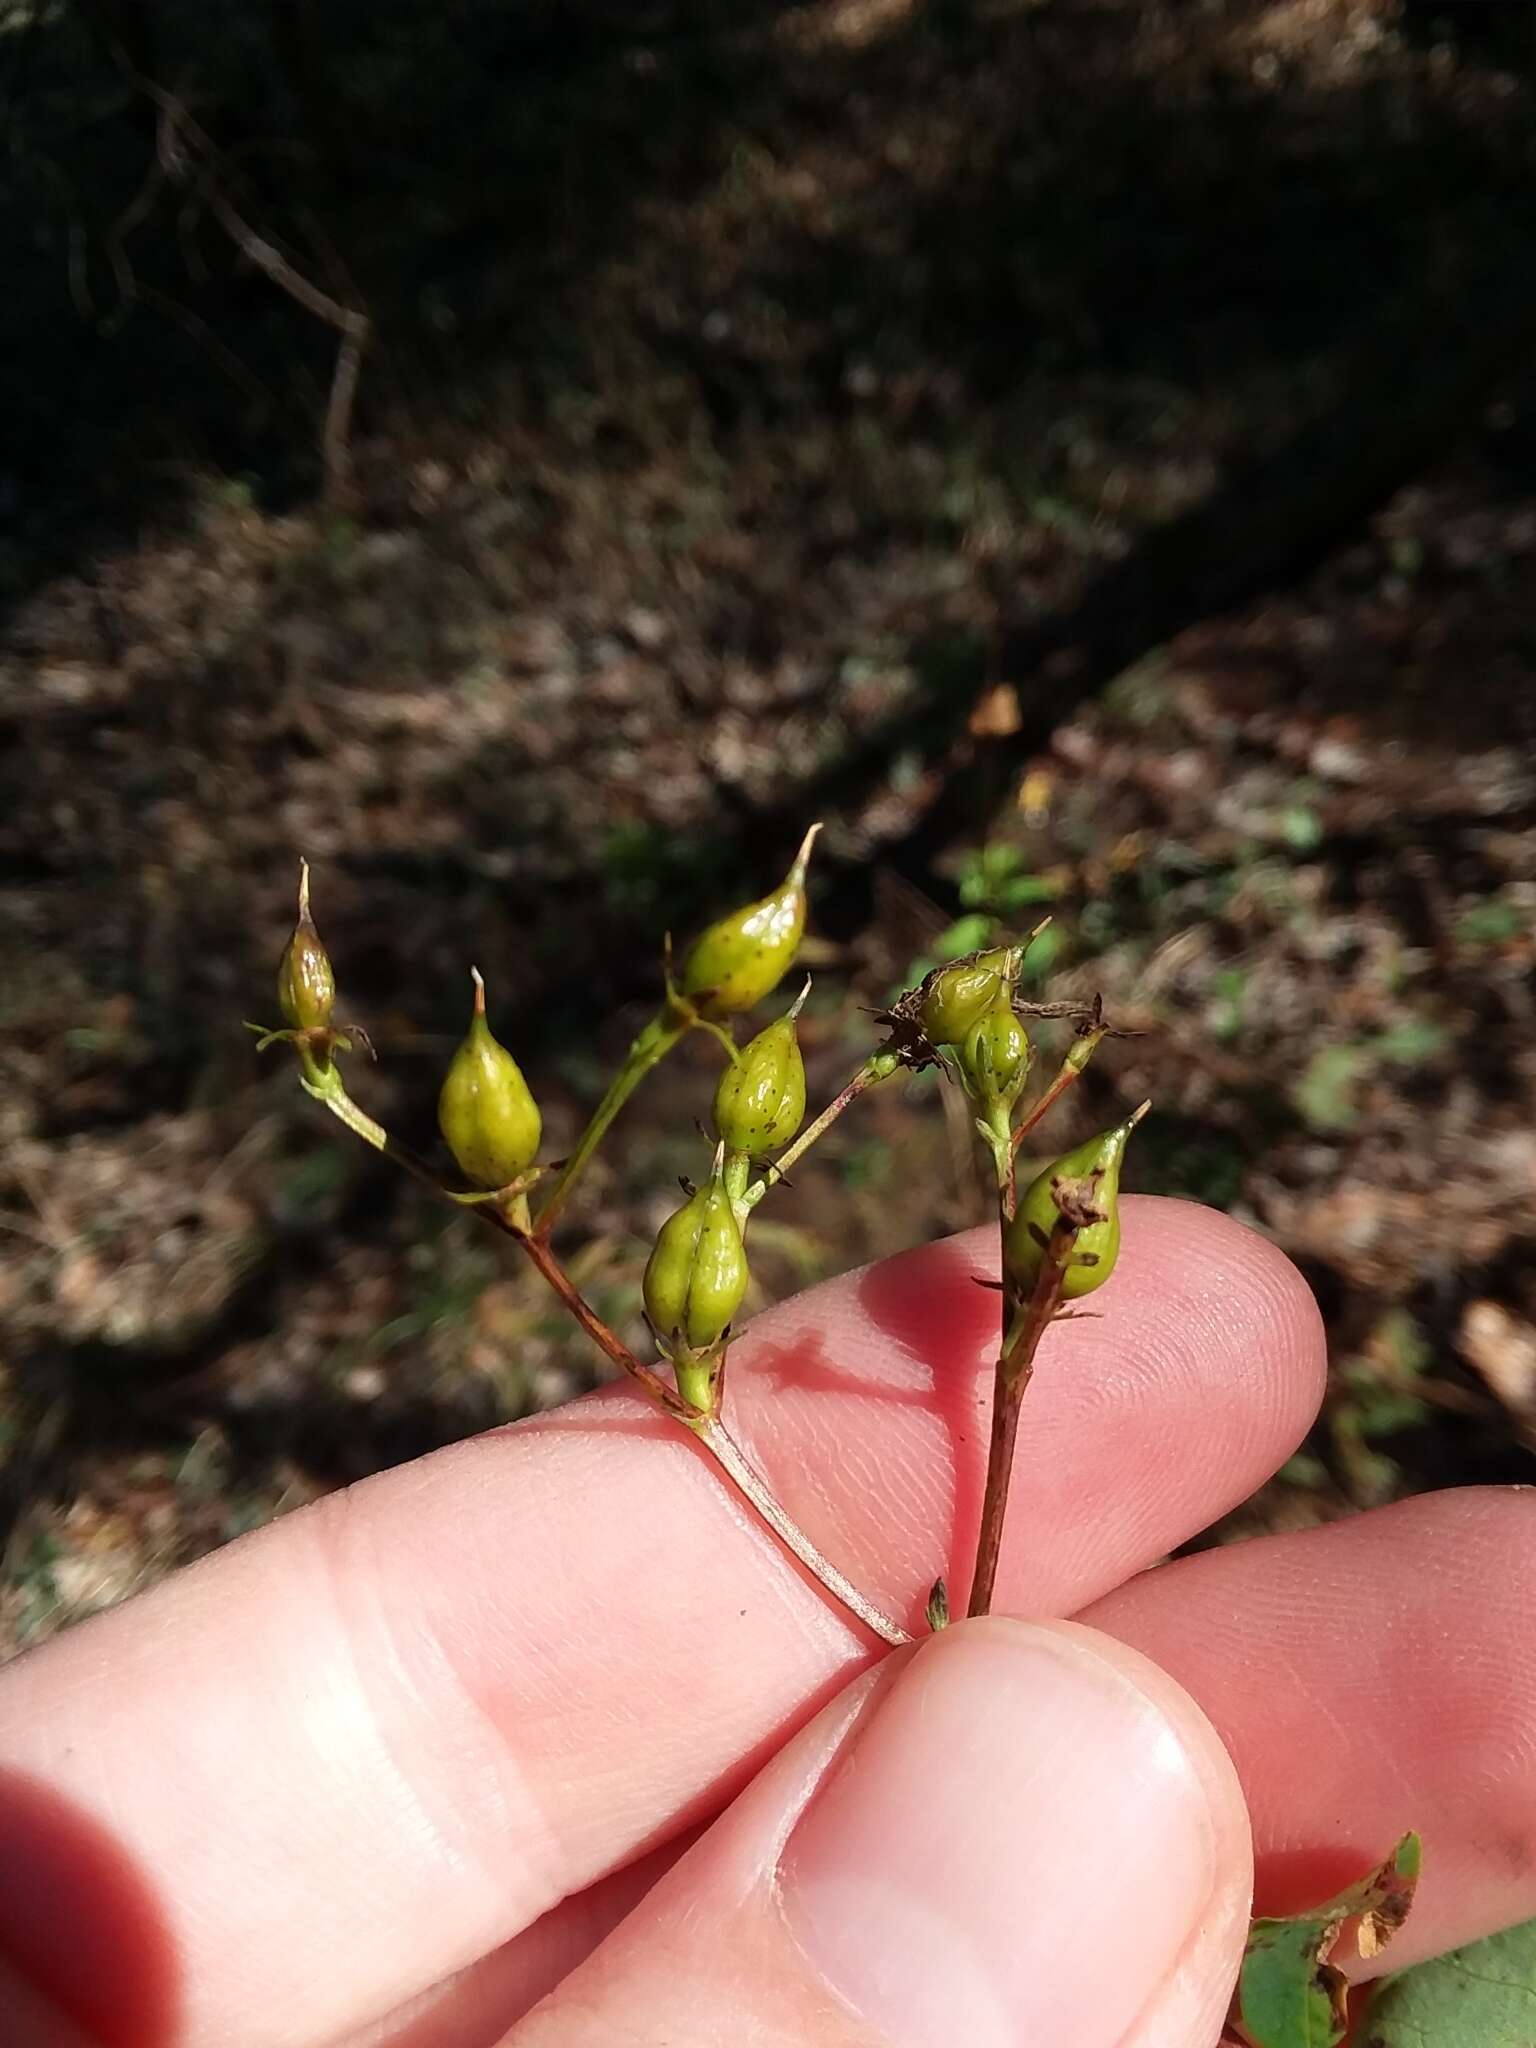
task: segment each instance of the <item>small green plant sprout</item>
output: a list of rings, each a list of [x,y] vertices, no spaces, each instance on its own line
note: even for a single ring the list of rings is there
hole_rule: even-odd
[[[730,1327],[746,1293],[750,1276],[741,1230],[725,1178],[726,1146],[720,1143],[709,1178],[662,1224],[645,1271],[643,1285],[645,1308],[660,1349],[673,1365],[678,1392],[690,1413],[717,1414]]]
[[[535,1160],[543,1132],[540,1110],[515,1059],[492,1034],[486,1017],[485,984],[477,968],[470,968],[475,997],[468,1031],[449,1065],[438,1099],[439,1129],[460,1170],[478,1188],[520,1202],[526,1220],[526,1173]]]

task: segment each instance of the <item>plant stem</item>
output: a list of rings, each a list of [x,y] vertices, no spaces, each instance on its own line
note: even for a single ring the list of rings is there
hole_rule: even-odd
[[[586,1300],[557,1257],[542,1228],[520,1226],[519,1211],[526,1216],[526,1197],[519,1193],[506,1204],[477,1202],[469,1211],[518,1244],[568,1312],[609,1361],[637,1383],[664,1414],[686,1425],[781,1543],[851,1615],[887,1643],[898,1646],[913,1639],[878,1608],[829,1562],[787,1513],[718,1415],[689,1413],[679,1395],[654,1370],[642,1364]],[[355,1134],[442,1199],[459,1209],[459,1199],[439,1182],[429,1163],[393,1138],[352,1100],[334,1063],[321,1064],[301,1042],[299,1052],[304,1088]]]
[[[860,1068],[844,1088],[798,1136],[775,1163],[768,1167],[762,1179],[746,1190],[741,1199],[743,1210],[750,1211],[776,1185],[849,1106],[871,1087],[897,1070],[896,1063],[876,1054]]]
[[[644,1077],[667,1055],[697,1020],[688,1012],[681,1010],[670,998],[632,1042],[625,1059],[595,1111],[534,1220],[534,1234],[547,1237],[579,1178],[625,1103]]]
[[[660,1375],[640,1363],[583,1298],[546,1243],[527,1227],[527,1195],[517,1194],[504,1204],[495,1200],[465,1204],[440,1182],[429,1163],[395,1139],[352,1100],[334,1064],[319,1064],[303,1046],[299,1047],[303,1086],[349,1129],[441,1199],[460,1210],[480,1217],[487,1225],[520,1245],[568,1311],[609,1360],[640,1384],[664,1408],[676,1399]]]
[[[1085,1032],[1072,1046],[1052,1082],[1014,1130],[1011,1142],[1015,1156],[1025,1135],[1038,1125],[1053,1106],[1082,1073],[1107,1032],[1100,1027]]]
[[[1029,1384],[1038,1347],[1057,1310],[1078,1226],[1061,1218],[1053,1228],[1035,1286],[1027,1302],[1019,1307],[999,1352],[994,1379],[994,1393],[987,1473],[975,1568],[968,1609],[970,1616],[985,1615],[991,1608],[1011,1482],[1015,1445],[1023,1397]]]
[[[873,1633],[892,1646],[904,1645],[914,1640],[902,1627],[860,1592],[817,1548],[786,1512],[718,1415],[686,1418],[688,1427],[787,1550],[795,1556],[830,1594]]]
[[[520,1232],[509,1229],[537,1270],[573,1318],[610,1361],[638,1383],[663,1411],[674,1417],[681,1413],[677,1397],[657,1373],[642,1364],[588,1303],[557,1258],[547,1240],[536,1232]]]

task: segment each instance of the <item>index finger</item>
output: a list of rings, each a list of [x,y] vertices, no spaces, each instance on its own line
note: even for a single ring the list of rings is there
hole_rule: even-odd
[[[109,2041],[295,2044],[324,2041],[397,2004],[506,1940],[562,1898],[711,1811],[876,1650],[790,1563],[685,1439],[620,1388],[463,1445],[322,1502],[28,1657],[0,1680],[0,1755],[18,1787],[41,1788],[105,1840],[137,1891],[135,1956],[110,1952],[117,1918],[93,1910],[91,1863],[63,1861],[36,1825],[9,1840],[0,1790],[0,1945]],[[1127,1201],[1120,1269],[1098,1297],[1104,1313],[1051,1332],[1031,1391],[998,1605],[1033,1616],[1069,1613],[1174,1546],[1261,1482],[1304,1432],[1321,1390],[1322,1344],[1311,1296],[1278,1253],[1225,1218],[1180,1203]],[[977,1232],[845,1277],[759,1318],[732,1354],[732,1420],[798,1521],[859,1584],[914,1625],[937,1572],[963,1586],[979,1510],[997,1297],[976,1284],[995,1257],[995,1234]],[[154,1953],[156,1981],[124,2034],[124,1978]]]

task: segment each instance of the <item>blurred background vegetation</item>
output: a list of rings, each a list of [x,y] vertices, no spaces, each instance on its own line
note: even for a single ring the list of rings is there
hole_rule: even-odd
[[[831,1094],[870,1042],[867,1012],[933,961],[1055,914],[1031,992],[1104,995],[1137,1036],[1109,1046],[1059,1131],[1064,1141],[1151,1093],[1132,1183],[1225,1206],[1283,1244],[1319,1290],[1332,1337],[1332,1392],[1307,1449],[1217,1535],[1297,1524],[1456,1479],[1536,1479],[1536,379],[1536,14],[1526,0],[392,0],[0,0],[0,344],[8,404],[0,461],[0,1654],[319,1491],[591,1384],[593,1360],[526,1273],[342,1140],[241,1027],[267,1017],[302,850],[344,991],[381,1052],[358,1091],[421,1140],[477,960],[560,1149],[658,991],[660,942],[773,880],[807,819],[825,816],[805,1039],[814,1095]],[[888,1089],[843,1122],[757,1230],[761,1300],[985,1213],[965,1122],[929,1082]],[[697,1143],[715,1062],[690,1045],[627,1114],[568,1241],[573,1268],[615,1321],[633,1324],[647,1241]]]

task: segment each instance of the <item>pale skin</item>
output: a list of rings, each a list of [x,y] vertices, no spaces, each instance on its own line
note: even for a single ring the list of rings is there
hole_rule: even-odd
[[[0,2011],[7,2048],[530,2048],[732,2042],[854,2048],[1053,2043],[1053,2048],[1214,2048],[1244,1932],[1255,1861],[1262,1908],[1285,1908],[1335,1888],[1416,1826],[1427,1844],[1422,1894],[1391,1961],[1401,1964],[1536,1914],[1536,1635],[1529,1622],[1536,1493],[1468,1489],[1160,1566],[1161,1558],[1259,1485],[1300,1440],[1322,1392],[1321,1329],[1304,1284],[1276,1252],[1226,1219],[1177,1203],[1127,1200],[1121,1265],[1083,1318],[1049,1332],[1028,1397],[994,1617],[893,1655],[862,1635],[796,1570],[683,1435],[623,1387],[371,1480],[244,1541],[0,1672]],[[962,1598],[979,1505],[997,1296],[980,1287],[996,1234],[980,1231],[829,1284],[761,1317],[732,1354],[736,1426],[798,1520],[859,1584],[914,1630],[940,1570]]]

